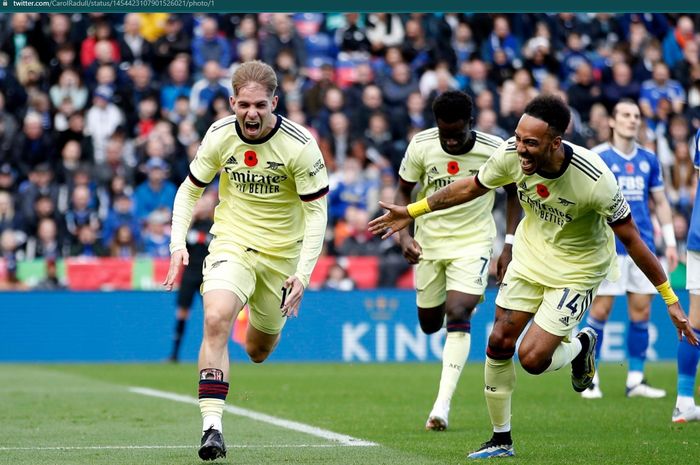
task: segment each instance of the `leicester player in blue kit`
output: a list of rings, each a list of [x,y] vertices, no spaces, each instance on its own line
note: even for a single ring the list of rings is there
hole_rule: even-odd
[[[655,205],[655,211],[662,228],[668,268],[673,271],[678,261],[671,208],[667,199],[660,165],[656,155],[639,146],[636,141],[641,124],[641,112],[636,102],[627,99],[616,103],[610,119],[611,140],[592,149],[597,152],[613,173],[625,198],[629,203],[633,218],[644,241],[651,251],[655,253],[654,233],[649,203],[650,197]],[[627,397],[663,398],[667,393],[663,390],[649,386],[644,377],[644,366],[649,345],[649,323],[652,299],[657,292],[654,286],[632,260],[621,242],[616,239],[616,252],[621,278],[614,282],[605,279],[599,289],[585,323],[597,332],[596,361],[599,359],[605,324],[608,319],[616,296],[627,296],[629,322],[627,334],[627,347],[629,368],[626,384]],[[603,396],[597,372],[592,386],[580,394],[585,398],[594,399]]]
[[[695,147],[694,164],[699,176],[699,180],[688,235],[687,245],[688,249],[687,258],[687,281],[686,286],[690,295],[689,319],[693,332],[700,337],[700,129],[695,136]],[[677,357],[678,372],[677,397],[675,408],[672,415],[672,422],[681,423],[691,421],[700,421],[700,407],[695,406],[694,397],[694,387],[700,351],[697,346],[691,345],[684,336],[679,345]]]

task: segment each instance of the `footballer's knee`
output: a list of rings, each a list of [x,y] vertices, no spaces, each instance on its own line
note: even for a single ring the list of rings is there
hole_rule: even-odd
[[[445,311],[443,305],[431,308],[418,308],[418,317],[421,330],[426,334],[432,334],[438,332],[443,327]]]
[[[494,356],[488,355],[492,358],[504,359],[512,357],[515,352],[517,337],[512,336],[501,330],[500,325],[495,325],[488,339],[487,354],[493,354]]]
[[[530,374],[534,375],[538,375],[544,372],[551,363],[551,356],[548,360],[531,351],[526,353],[519,349],[518,355],[520,363],[524,370]]]
[[[214,339],[226,343],[230,333],[230,321],[222,313],[214,311],[205,312],[204,321],[204,335],[205,339],[210,340]]]
[[[499,325],[495,325],[489,337],[487,347],[486,353],[489,358],[497,360],[506,360],[512,358],[515,352],[515,349],[517,338],[510,337],[500,329]]]
[[[443,324],[442,320],[438,322],[436,321],[431,321],[419,320],[420,322],[421,330],[426,334],[433,334],[437,332],[442,328]]]
[[[648,322],[650,318],[650,308],[648,307],[643,309],[629,309],[629,317],[631,322]]]
[[[469,321],[473,312],[474,308],[473,306],[466,306],[459,304],[454,305],[447,305],[445,312],[448,325],[450,323],[466,322]]]
[[[246,351],[249,357],[252,362],[258,364],[264,362],[268,357],[272,351],[269,348],[257,346],[246,346]]]

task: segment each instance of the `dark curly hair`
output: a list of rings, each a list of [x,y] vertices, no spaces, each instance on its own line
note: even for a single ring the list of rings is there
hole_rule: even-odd
[[[433,103],[432,108],[435,118],[443,121],[446,123],[452,123],[461,120],[468,122],[472,120],[472,109],[473,105],[471,97],[465,93],[460,91],[447,91],[436,98]]]
[[[551,95],[541,95],[530,101],[525,108],[524,113],[547,123],[555,137],[560,136],[565,132],[569,124],[571,118],[571,114],[568,106],[561,98]]]

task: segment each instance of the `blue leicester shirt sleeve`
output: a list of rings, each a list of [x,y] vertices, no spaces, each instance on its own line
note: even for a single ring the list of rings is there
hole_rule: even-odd
[[[700,181],[697,188],[693,210],[689,229],[688,240],[688,250],[700,251]],[[695,137],[695,144],[694,164],[696,169],[700,171],[700,128]]]

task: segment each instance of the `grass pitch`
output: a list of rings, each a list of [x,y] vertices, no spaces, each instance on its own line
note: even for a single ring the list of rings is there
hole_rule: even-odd
[[[436,393],[440,370],[439,364],[289,364],[271,363],[262,365],[234,364],[228,404],[323,430],[371,442],[378,446],[354,447],[314,435],[231,413],[224,413],[224,432],[229,449],[228,458],[214,463],[244,464],[407,465],[458,464],[467,462],[465,454],[490,437],[490,426],[483,396],[483,364],[467,364],[453,402],[448,432],[425,432],[423,427]],[[149,388],[183,396],[196,397],[197,368],[193,365],[150,364],[146,365],[0,365],[0,464],[25,465],[202,464],[196,454],[201,425],[197,405],[133,393],[129,387]],[[605,398],[598,400],[583,400],[571,390],[568,370],[534,377],[519,370],[513,405],[513,434],[517,457],[502,460],[514,464],[660,464],[697,463],[700,452],[700,424],[673,425],[670,420],[675,398],[675,364],[649,364],[647,374],[652,383],[669,391],[669,397],[659,400],[624,398],[625,366],[604,363],[600,371]]]

